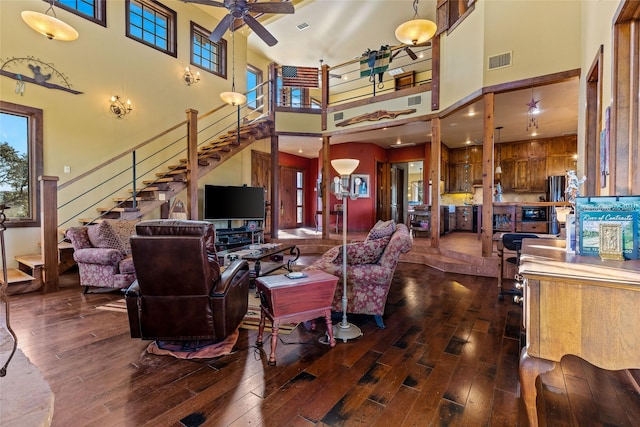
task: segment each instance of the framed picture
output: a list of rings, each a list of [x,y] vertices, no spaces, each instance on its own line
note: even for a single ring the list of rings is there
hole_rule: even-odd
[[[370,198],[370,175],[358,174],[353,174],[351,177],[352,187],[351,192],[357,194],[359,198]]]

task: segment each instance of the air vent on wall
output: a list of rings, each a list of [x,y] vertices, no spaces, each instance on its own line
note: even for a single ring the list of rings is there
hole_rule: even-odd
[[[307,29],[309,26],[309,24],[305,22],[302,23],[297,25],[296,27],[301,31]]]
[[[334,121],[343,120],[344,116],[344,113],[342,112],[338,113],[335,113],[334,116]]]
[[[408,106],[420,105],[421,103],[421,96],[419,95],[417,96],[409,97],[408,100]]]
[[[491,70],[501,68],[508,67],[512,65],[512,51],[507,52],[491,56],[488,59],[488,70]]]

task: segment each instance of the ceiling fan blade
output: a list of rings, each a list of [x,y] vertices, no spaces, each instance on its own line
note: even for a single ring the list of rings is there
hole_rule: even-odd
[[[221,7],[225,7],[227,6],[223,3],[218,1],[208,0],[183,0],[184,2],[189,3],[195,3],[204,5],[209,6]]]
[[[251,12],[260,13],[287,14],[293,14],[295,10],[294,6],[288,2],[265,2],[261,3],[247,3],[247,10]]]
[[[413,60],[416,60],[418,58],[416,54],[408,47],[405,47],[404,49],[407,53],[409,57]]]
[[[231,14],[226,14],[213,31],[209,37],[209,41],[210,40],[215,43],[218,43],[222,37],[230,27],[231,21],[232,23],[233,18]]]
[[[259,23],[256,19],[249,15],[244,15],[243,19],[248,26],[269,46],[273,46],[278,43],[277,39],[270,33],[266,29],[263,25]]]

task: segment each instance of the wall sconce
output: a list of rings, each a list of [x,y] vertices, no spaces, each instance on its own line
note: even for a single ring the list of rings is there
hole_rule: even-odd
[[[119,118],[121,118],[132,111],[131,102],[130,100],[127,100],[125,104],[118,95],[115,95],[110,98],[111,103],[110,107],[110,111],[114,114]]]
[[[198,70],[195,74],[191,72],[191,71],[189,67],[185,67],[183,78],[189,87],[190,86],[199,82],[200,80],[200,74]]]

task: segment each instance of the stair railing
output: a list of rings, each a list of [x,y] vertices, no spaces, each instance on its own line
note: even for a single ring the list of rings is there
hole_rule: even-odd
[[[74,226],[75,222],[88,223],[94,222],[117,211],[124,211],[123,217],[135,217],[139,215],[137,211],[138,195],[146,191],[163,177],[156,174],[160,167],[177,162],[175,167],[166,167],[164,176],[170,176],[181,164],[180,158],[187,154],[192,119],[189,112],[194,110],[187,110],[187,118],[144,141],[99,164],[74,178],[57,186],[59,203],[57,216],[62,219],[58,224],[58,230]],[[245,116],[238,118],[236,108],[223,104],[203,114],[195,114],[197,147],[202,147],[221,135],[235,130],[239,119],[246,125],[269,116],[268,107],[270,103],[264,102],[262,107],[263,111],[255,110],[246,105],[242,107]],[[112,199],[129,187],[133,188],[130,196],[123,197],[114,204]],[[115,205],[99,214],[95,214],[92,209],[98,210],[100,204]],[[265,82],[248,92],[258,91],[270,82]],[[139,187],[141,180],[150,182]],[[264,100],[265,94],[254,98]],[[96,183],[87,186],[87,182]]]

